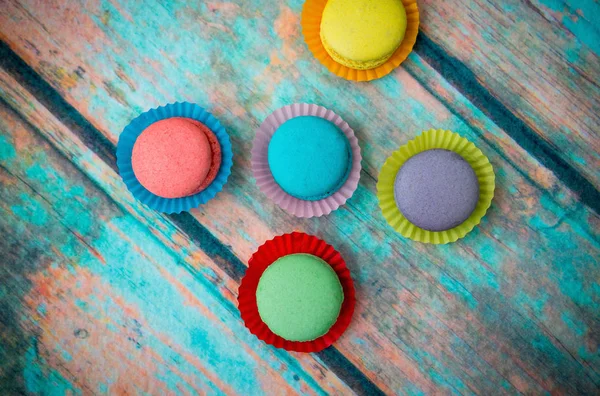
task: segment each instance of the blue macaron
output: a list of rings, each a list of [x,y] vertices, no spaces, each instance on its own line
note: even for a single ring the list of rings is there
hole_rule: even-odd
[[[268,161],[271,172],[277,184],[287,193],[299,199],[313,201],[325,198],[333,194],[344,184],[350,172],[352,161],[352,152],[348,139],[336,125],[322,118],[313,116],[299,116],[291,119],[282,124],[275,132],[271,139],[268,149]]]

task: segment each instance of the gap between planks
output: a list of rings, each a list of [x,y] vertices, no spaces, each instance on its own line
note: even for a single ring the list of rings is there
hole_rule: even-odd
[[[115,146],[107,139],[86,119],[74,108],[64,100],[61,95],[44,80],[2,41],[0,41],[0,66],[6,71],[33,96],[62,124],[69,129],[74,131],[81,139],[84,145],[100,158],[108,166],[117,174],[115,151]],[[243,276],[246,267],[240,259],[229,249],[224,245],[189,213],[167,215],[170,222],[212,259],[231,279],[238,283]],[[333,346],[314,354],[353,391],[360,395],[381,395],[385,393],[336,348]],[[20,114],[11,104],[0,98],[5,105],[14,111],[33,130],[40,134],[39,130]],[[131,208],[124,206],[109,194],[104,192],[110,199],[129,213]],[[276,350],[277,354],[288,360],[292,358],[288,353]],[[64,156],[64,152],[53,141],[49,141],[50,145]],[[41,138],[48,140],[42,133]],[[191,270],[185,266],[186,272]],[[164,241],[159,239],[163,246]],[[165,245],[168,250],[172,248]],[[99,186],[100,190],[105,190]],[[70,158],[65,156],[71,162]]]

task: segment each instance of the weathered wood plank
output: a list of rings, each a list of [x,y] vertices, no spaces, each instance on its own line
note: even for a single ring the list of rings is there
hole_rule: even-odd
[[[6,100],[17,110],[30,109],[22,114],[44,134],[51,131],[52,136],[45,135],[62,150],[65,155],[69,158],[95,182],[107,192],[118,193],[115,200],[120,206],[131,213],[168,247],[182,255],[181,260],[194,271],[199,270],[204,273],[204,267],[208,267],[209,280],[219,287],[219,292],[233,304],[237,288],[231,289],[231,279],[223,275],[222,267],[228,267],[217,254],[216,260],[219,266],[207,258],[205,253],[193,245],[196,239],[182,233],[163,217],[137,203],[126,190],[123,184],[119,182],[119,176],[114,172],[74,136],[69,140],[58,141],[54,138],[70,132],[34,98],[26,91],[9,75],[0,68],[0,87],[1,97]],[[312,361],[312,356],[301,354],[295,354],[300,364],[317,379],[324,381],[324,390],[330,382],[332,387],[328,392],[337,393],[336,389],[345,389],[333,372],[324,367],[322,361],[331,361],[339,365],[345,363],[336,358],[334,353],[329,352],[317,355],[317,362]],[[354,390],[369,392],[369,384],[360,384],[361,378],[350,378]],[[214,249],[208,249],[211,258],[215,257]],[[351,369],[346,367],[337,367],[337,371]],[[191,231],[188,226],[185,232]],[[236,276],[238,282],[240,277]]]
[[[600,11],[600,5],[596,2],[541,0],[526,1],[510,0],[500,2],[483,0],[457,0],[447,1],[425,0],[419,3],[422,14],[422,33],[469,68],[483,85],[512,112],[543,138],[575,168],[600,189],[600,84],[600,34],[596,27]]]
[[[474,129],[446,109],[411,77],[400,70],[393,77],[367,85],[349,84],[327,75],[304,52],[296,26],[298,7],[263,10],[260,16],[255,9],[213,5],[196,12],[186,9],[173,16],[157,5],[156,17],[131,8],[127,11],[106,5],[107,19],[102,21],[103,11],[91,9],[76,15],[83,20],[92,48],[79,48],[57,33],[49,44],[61,58],[35,56],[20,44],[14,48],[113,143],[126,121],[144,108],[183,98],[211,105],[233,135],[237,157],[233,177],[220,198],[193,213],[206,227],[231,246],[238,257],[245,258],[267,237],[296,228],[320,234],[340,248],[349,260],[359,286],[359,307],[356,321],[339,344],[340,350],[386,392],[435,391],[489,393],[503,388],[507,393],[520,392],[591,390],[598,382],[597,333],[598,294],[592,283],[598,273],[592,262],[598,254],[598,216],[576,202],[576,197],[455,91],[442,86],[443,93],[461,104],[460,110]],[[391,233],[379,216],[374,195],[373,179],[388,153],[418,131],[434,126],[454,129],[479,144],[499,170],[499,195],[489,216],[480,229],[459,244],[441,248],[411,244]],[[359,190],[348,206],[325,219],[294,220],[277,209],[249,182],[248,155],[252,130],[273,109],[294,100],[312,100],[336,109],[356,128],[364,148],[365,170]],[[186,54],[169,46],[173,39],[151,34],[164,21],[178,28],[179,42],[188,45]],[[147,24],[152,42],[141,42],[123,16],[129,12]],[[252,27],[270,40],[272,47],[240,34]],[[220,46],[192,45],[193,37],[219,41]],[[33,43],[47,43],[40,30],[32,29]],[[79,66],[86,71],[81,78],[64,76]],[[220,27],[209,21],[212,12],[222,15]],[[540,268],[530,261],[535,254],[547,264]],[[60,147],[67,144],[41,129]],[[443,84],[434,73],[420,75]],[[416,70],[420,68],[418,57],[411,56]],[[491,136],[480,136],[480,130],[490,131]],[[35,111],[24,108],[30,119]],[[274,29],[265,23],[275,19]],[[107,189],[118,200],[120,194]]]
[[[422,380],[422,378],[420,379],[418,378],[422,375],[417,371],[411,371],[414,370],[407,367],[411,364],[410,360],[407,361],[405,357],[403,360],[402,356],[397,356],[397,355],[393,357],[397,360],[395,361],[406,365],[403,368],[413,375],[413,376],[417,378],[415,380],[418,386],[422,388],[427,389],[427,383]],[[26,103],[30,103],[32,102],[31,97],[29,100],[22,103],[19,102],[15,103],[15,107],[21,109],[29,109],[29,111],[25,112],[26,116],[30,118],[31,119],[35,119],[37,113],[38,114],[39,113],[39,109],[31,108],[31,106],[25,106]],[[376,282],[372,282],[374,283],[370,286],[374,286],[377,288],[372,290],[374,296],[375,295],[381,295],[381,291],[382,287]],[[369,340],[368,339],[374,337],[370,334],[377,334],[377,330],[373,330],[369,331],[368,329],[364,332],[366,332],[365,339]],[[68,155],[73,157],[76,158],[81,157],[83,156],[76,154],[78,153],[68,153]],[[223,235],[222,237],[227,241],[230,242],[234,242],[236,241],[232,241],[230,236]],[[14,95],[13,97],[19,98],[23,98],[27,94],[22,93],[18,95]],[[518,378],[513,375],[511,380],[514,382],[518,383]],[[373,197],[369,198],[370,204],[371,205],[373,205],[372,198]],[[242,245],[239,240],[238,242],[237,240],[236,245]],[[239,220],[241,219],[237,219],[237,225],[239,228]],[[505,364],[507,362],[503,362],[499,361],[498,363],[503,363]],[[380,342],[384,342],[385,341],[379,340],[376,341]],[[394,286],[395,290],[399,286]],[[362,340],[358,340],[356,341],[365,342]],[[250,247],[254,248],[256,246],[254,245]],[[496,357],[495,359],[500,359],[500,357]],[[389,289],[389,285],[385,287]],[[441,326],[437,323],[437,327]],[[436,345],[435,348],[436,348],[440,347]],[[359,215],[362,213],[360,212],[357,214]],[[386,352],[389,354],[390,350]],[[119,199],[124,199],[120,197],[119,197]],[[368,255],[364,258],[368,258]],[[431,341],[432,340],[427,341],[430,343]],[[339,235],[337,238],[339,239]],[[430,388],[428,389],[432,389],[434,388]],[[51,131],[48,132],[52,133]],[[235,217],[235,214],[234,216],[231,217]],[[364,213],[366,212],[361,212]],[[476,345],[478,344],[473,344]]]
[[[189,305],[198,310],[197,314],[201,316],[207,316],[211,321],[216,319],[203,304],[206,304],[195,288],[190,288],[186,283],[200,281],[200,285],[209,284],[209,292],[219,297],[220,302],[216,303],[211,300],[210,309],[214,305],[228,309],[238,323],[239,316],[235,307],[235,295],[237,291],[237,284],[232,283],[231,279],[224,275],[222,269],[210,258],[190,241],[188,237],[163,218],[151,212],[133,202],[132,198],[123,191],[121,195],[124,199],[118,200],[119,208],[123,208],[134,215],[127,217],[128,224],[135,220],[140,221],[147,232],[140,240],[133,240],[126,234],[128,230],[113,226],[103,227],[104,222],[110,223],[104,215],[106,209],[102,206],[98,207],[98,194],[103,198],[103,203],[115,209],[115,205],[100,193],[92,189],[93,194],[83,194],[80,200],[88,202],[85,228],[79,224],[81,216],[77,213],[71,213],[70,206],[57,211],[65,197],[61,195],[64,185],[55,185],[52,190],[42,195],[40,200],[51,208],[46,208],[45,212],[59,212],[54,214],[72,219],[77,222],[56,225],[65,227],[67,231],[73,234],[69,236],[78,250],[88,248],[87,256],[98,259],[102,264],[121,262],[121,256],[131,250],[137,253],[139,257],[135,260],[120,264],[124,266],[144,264],[143,260],[153,262],[158,266],[163,266],[163,262],[155,262],[152,253],[147,249],[158,249],[145,240],[150,236],[154,236],[164,245],[169,248],[170,254],[175,256],[177,265],[184,266],[175,270],[175,274],[166,272],[161,267],[160,275],[175,285],[185,300],[185,305]],[[5,108],[0,118],[3,132],[3,151],[0,162],[6,172],[14,172],[8,175],[32,191],[21,194],[21,198],[31,195],[40,195],[39,191],[44,188],[44,184],[39,181],[34,182],[28,179],[28,170],[21,170],[21,174],[15,171],[14,158],[24,157],[22,167],[34,165],[39,167],[35,160],[45,163],[38,158],[46,158],[45,151],[49,149],[47,144],[42,144],[37,137],[31,135],[31,131],[10,113]],[[298,355],[297,361],[286,354],[275,351],[266,361],[255,362],[254,366],[260,367],[265,366],[259,370],[268,376],[274,375],[269,370],[268,360],[272,360],[279,371],[283,367],[297,367],[300,371],[305,370],[309,382],[319,381],[321,384],[316,387],[329,393],[345,393],[350,390],[330,371],[324,368],[320,362],[316,362],[307,355]],[[76,151],[76,162],[80,169],[89,170],[88,176],[104,189],[118,182],[118,175],[114,174],[102,161],[96,160],[95,155],[87,150],[79,141],[69,141],[71,148],[80,146],[81,150]],[[20,96],[19,106],[30,106],[35,116],[40,121],[44,128],[53,130],[58,136],[67,129],[50,115],[36,102],[34,98]],[[31,234],[21,242],[23,246],[19,250],[24,255],[34,254],[41,248],[52,245],[52,240],[59,241],[63,238],[56,235],[57,231],[46,231],[47,236],[42,246],[37,246],[39,241]],[[57,176],[58,171],[54,171],[53,176],[57,179],[65,178],[64,184],[71,188],[78,183],[85,184],[82,176],[62,163],[54,153],[54,159],[52,163],[57,162],[63,168],[70,169]],[[115,233],[110,237],[126,241],[118,244],[121,246],[117,252],[111,251],[107,253],[95,245],[103,246],[109,242],[98,239],[97,232],[93,231],[101,227],[105,234]],[[34,221],[30,218],[13,218],[10,222],[6,218],[3,225],[8,231],[11,227],[28,231],[27,221]],[[126,269],[115,268],[116,273],[104,273],[97,282],[112,282],[112,276],[121,276],[129,274]],[[4,273],[15,287],[23,287],[22,283],[29,285],[29,281],[18,278],[11,279],[12,273]],[[276,377],[266,381],[269,387],[287,386],[276,382],[281,378],[278,370]],[[250,351],[256,360],[265,359],[263,354],[269,352],[262,347],[263,351]],[[44,295],[36,295],[40,290],[24,290],[37,300],[49,297]],[[195,325],[192,321],[189,326],[180,329],[182,335],[193,330]],[[101,361],[101,354],[98,358],[98,364],[106,366],[105,370],[110,370],[111,361]],[[234,348],[241,348],[250,350],[253,346],[242,346],[238,343],[227,341]],[[84,263],[75,256],[69,259],[71,265]],[[48,370],[61,363],[60,359],[48,364]],[[28,340],[14,336],[14,339],[7,339],[6,342],[24,341]],[[31,272],[35,274],[36,261],[42,260],[38,258],[31,263]],[[97,345],[93,345],[90,350],[97,349],[96,353],[102,353],[102,349]],[[8,201],[11,196],[4,190],[1,196]],[[242,344],[247,339],[232,333]],[[59,264],[63,262],[60,255],[52,260]],[[138,287],[141,294],[154,291]],[[10,252],[9,246],[14,242],[9,240],[4,251]],[[6,303],[2,308],[15,307],[19,305]],[[0,73],[3,83],[10,76]],[[38,145],[42,147],[39,151],[31,153],[25,150],[29,149],[33,152]],[[15,207],[3,207],[8,214]],[[54,246],[51,250],[56,254],[62,253]],[[124,215],[120,210],[118,214],[111,215],[118,218]],[[292,373],[290,377],[302,377],[299,371],[298,374]],[[67,337],[64,341],[59,338],[56,343],[69,342]],[[13,139],[5,142],[7,133]],[[5,85],[1,84],[1,91],[5,94]],[[21,261],[15,259],[13,263],[23,265]],[[157,293],[156,298],[162,298],[164,294]],[[76,176],[77,182],[67,180]],[[174,320],[165,315],[165,321]],[[248,334],[254,343],[260,344]],[[3,184],[12,185],[3,179]],[[145,325],[152,327],[153,321]],[[94,379],[101,380],[101,374]],[[71,267],[61,268],[62,272]],[[107,317],[111,312],[103,312]],[[97,390],[100,383],[95,383]],[[242,331],[246,334],[245,329],[241,326]],[[20,205],[27,208],[27,204]],[[143,250],[136,247],[143,246]],[[136,320],[143,320],[139,316]],[[53,170],[44,170],[49,173]],[[99,218],[93,217],[102,214]],[[295,383],[301,379],[290,382]],[[28,205],[35,208],[34,204]],[[78,365],[81,361],[74,362]],[[79,293],[76,289],[73,293]],[[169,305],[168,299],[165,304]],[[123,188],[120,184],[118,188]],[[139,210],[134,209],[139,206]],[[187,275],[182,274],[187,271]],[[48,216],[42,213],[44,217]]]
[[[0,305],[3,316],[12,315],[13,321],[3,321],[2,343],[7,359],[2,361],[0,372],[4,372],[6,362],[20,366],[18,380],[24,381],[23,389],[36,393],[52,385],[90,393],[152,391],[194,393],[245,394],[278,390],[293,393],[348,393],[348,388],[307,355],[301,363],[285,353],[266,348],[245,330],[233,303],[224,297],[212,261],[200,252],[193,252],[194,269],[180,264],[188,253],[166,248],[150,231],[148,227],[120,208],[88,179],[34,133],[11,111],[0,107],[0,138],[2,142],[0,156],[0,187],[4,260],[1,268]]]
[[[136,87],[128,75],[140,73],[145,78],[157,73],[170,81],[181,79],[178,71],[187,68],[194,71],[189,76],[201,74],[221,83],[221,96],[225,95],[230,102],[245,85],[253,91],[255,103],[270,96],[276,83],[283,77],[283,65],[290,75],[310,80],[315,73],[329,81],[338,81],[313,60],[298,35],[297,19],[301,1],[294,1],[278,20],[275,7],[246,7],[242,4],[212,2],[197,9],[184,3],[173,3],[169,8],[150,2],[117,7],[111,3],[88,3],[81,9],[76,3],[48,2],[33,7],[13,0],[15,4],[5,14],[3,39],[19,48],[33,64],[43,63],[45,76],[63,79],[66,87],[75,88],[89,78],[77,57],[89,58],[90,62],[118,61],[104,78],[94,81],[94,85],[105,88],[109,98],[123,104],[128,103],[128,90],[139,88],[138,94],[150,100],[158,88],[165,97],[180,99],[165,89],[148,84]],[[600,59],[593,45],[594,29],[587,27],[594,14],[594,5],[578,12],[568,5],[546,5],[515,0],[496,6],[494,2],[456,0],[423,4],[423,34],[434,39],[445,50],[469,67],[486,88],[566,160],[598,188],[600,184],[600,143],[595,132],[600,129],[599,108],[600,90],[595,82],[600,74]],[[58,15],[78,15],[71,26],[63,26]],[[137,68],[141,59],[149,60],[151,73]],[[83,48],[72,38],[79,35],[89,44]],[[72,93],[81,100],[91,97],[85,91]],[[105,40],[116,43],[115,51],[108,51]],[[268,81],[257,74],[273,73],[274,80]],[[175,17],[179,21],[171,29],[167,21]],[[232,84],[232,76],[241,73],[240,82]],[[70,59],[63,46],[71,49],[76,56]],[[274,70],[264,67],[269,60],[274,60]],[[131,23],[134,19],[148,22],[135,25]],[[179,66],[167,70],[163,63]],[[132,40],[126,38],[136,37],[136,30],[145,32]],[[515,40],[520,40],[525,44],[515,47]],[[61,62],[56,63],[56,54],[61,54]],[[252,88],[253,79],[262,83]],[[187,49],[183,52],[177,48],[179,44]],[[243,108],[238,106],[234,109],[239,113]],[[530,51],[524,56],[523,47]]]

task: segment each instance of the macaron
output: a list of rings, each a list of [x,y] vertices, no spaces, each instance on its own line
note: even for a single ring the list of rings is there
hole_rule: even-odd
[[[260,277],[256,291],[256,301],[259,314],[261,319],[273,333],[289,341],[309,341],[314,340],[326,334],[335,323],[339,315],[344,299],[343,289],[337,274],[329,264],[320,258],[310,254],[291,254],[281,257],[269,266]]]
[[[336,62],[353,69],[363,70],[376,68],[386,62],[401,44],[406,32],[407,24],[407,18],[406,11],[401,0],[329,0],[324,8],[321,20],[320,31],[321,42],[327,52]]]
[[[179,198],[193,195],[200,192],[210,185],[217,175],[221,164],[221,147],[215,134],[205,125],[197,120],[181,117],[172,117],[155,122],[142,131],[136,140],[132,151],[131,162],[135,176],[142,186],[155,195],[165,198]]]
[[[479,182],[475,172],[469,163],[460,155],[452,151],[444,149],[431,149],[419,153],[410,158],[402,165],[397,174],[394,183],[394,197],[399,210],[411,223],[425,230],[432,231],[443,231],[451,229],[461,224],[470,217],[477,205],[479,198]]]
[[[278,127],[271,138],[268,147],[268,165],[275,181],[286,193],[301,200],[314,201],[323,199],[335,193],[346,182],[352,167],[352,150],[347,137],[335,124],[323,118],[314,116],[299,116],[288,120]]]

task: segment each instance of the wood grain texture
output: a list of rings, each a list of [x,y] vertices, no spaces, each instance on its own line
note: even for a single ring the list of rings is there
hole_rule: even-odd
[[[54,385],[100,393],[124,389],[254,393],[280,388],[295,392],[348,392],[351,380],[328,356],[287,354],[257,343],[244,329],[235,315],[234,302],[240,266],[265,239],[294,229],[316,234],[335,246],[347,260],[357,286],[358,302],[354,323],[336,345],[337,350],[383,392],[391,394],[446,393],[450,394],[595,393],[600,383],[599,217],[556,175],[528,153],[454,85],[416,52],[393,75],[369,84],[353,84],[331,76],[309,55],[298,30],[299,0],[286,5],[172,2],[168,7],[155,3],[6,2],[1,17],[0,37],[52,87],[40,87],[8,64],[0,74],[0,96],[5,103],[2,128],[3,202],[3,228],[25,230],[3,245],[2,253],[15,243],[21,246],[7,257],[26,273],[0,271],[12,286],[3,289],[2,311],[31,318],[12,322],[3,339],[15,363],[0,365],[1,373],[17,373],[24,389],[31,391]],[[433,127],[455,130],[475,143],[488,155],[498,174],[497,198],[480,227],[462,241],[443,247],[416,244],[395,235],[380,216],[375,197],[376,175],[388,154],[420,131]],[[118,179],[111,154],[121,129],[142,110],[176,100],[189,100],[206,106],[220,118],[233,138],[235,159],[232,177],[217,199],[191,213],[197,219],[160,216],[135,202]],[[297,101],[315,102],[336,110],[355,129],[363,150],[363,174],[358,190],[347,205],[326,218],[301,220],[285,214],[263,196],[254,185],[248,163],[254,128],[275,108]],[[73,342],[80,315],[113,342]],[[127,349],[136,325],[118,326],[135,318],[152,339],[138,352]],[[194,223],[223,243],[231,256],[194,234]],[[72,211],[94,213],[88,225],[63,220]],[[174,330],[175,353],[193,360],[171,358],[163,335]],[[190,341],[195,330],[215,327],[201,346]],[[126,351],[126,359],[107,358],[103,352],[113,344]],[[86,380],[90,368],[72,372],[87,361],[104,369]],[[244,375],[231,378],[232,371],[219,364],[236,361]],[[49,221],[36,226],[35,209],[42,205]],[[28,168],[43,163],[46,176],[27,175]],[[137,367],[149,374],[123,378],[121,374]],[[580,149],[570,143],[563,152],[566,161]],[[29,314],[49,297],[51,310]],[[456,57],[462,49],[455,43],[441,47]],[[73,201],[70,190],[82,185],[86,192]],[[557,132],[535,130],[551,142]],[[54,332],[54,315],[64,323]],[[35,236],[52,224],[42,240]],[[136,231],[135,238],[126,239],[129,228]],[[220,355],[215,345],[229,346]],[[236,360],[240,350],[250,358]],[[545,109],[530,110],[541,118]],[[25,144],[14,138],[29,135]],[[137,307],[134,314],[121,307]],[[135,271],[148,266],[154,272]],[[38,285],[51,284],[46,292]]]
[[[155,289],[151,292],[165,304],[165,325],[170,332],[181,332],[188,335],[196,331],[197,326],[195,322],[197,318],[189,317],[189,329],[185,329],[185,323],[181,324],[178,315],[185,315],[185,312],[177,312],[175,316],[167,314],[174,298],[181,298],[183,306],[190,306],[199,315],[208,317],[210,321],[217,321],[223,320],[223,313],[213,313],[203,304],[209,304],[211,309],[215,303],[210,303],[194,289],[189,289],[185,282],[201,282],[197,287],[207,284],[210,293],[219,297],[220,301],[214,306],[230,310],[229,315],[233,315],[236,321],[240,323],[235,304],[235,295],[237,291],[237,283],[233,283],[228,277],[223,275],[223,271],[215,262],[215,257],[209,257],[190,242],[188,237],[184,235],[162,217],[139,206],[140,212],[132,209],[133,199],[122,184],[117,174],[112,171],[90,151],[85,149],[77,139],[73,139],[68,151],[63,151],[63,154],[70,154],[79,159],[74,161],[80,169],[89,171],[84,174],[96,184],[96,188],[85,186],[93,191],[85,202],[90,201],[87,208],[88,214],[83,217],[90,223],[88,226],[96,225],[117,240],[124,239],[118,243],[123,246],[116,252],[104,251],[113,243],[99,240],[98,235],[90,232],[88,228],[76,227],[68,224],[63,224],[67,229],[61,232],[70,232],[74,235],[69,236],[77,247],[77,252],[72,254],[74,257],[71,262],[65,262],[59,258],[52,261],[63,271],[72,270],[70,266],[75,264],[93,272],[93,264],[107,264],[107,257],[112,257],[121,262],[124,254],[131,250],[133,256],[120,265],[134,267],[138,264],[144,264],[148,261],[159,267],[165,266],[164,261],[148,250],[154,247],[147,239],[136,241],[126,227],[116,230],[110,224],[110,216],[103,215],[96,224],[90,217],[95,213],[105,213],[103,207],[91,208],[99,205],[95,196],[103,196],[105,190],[113,191],[120,190],[122,199],[110,201],[112,206],[117,205],[128,213],[129,221],[138,221],[145,230],[145,238],[157,238],[174,258],[178,265],[177,272],[172,274],[166,272],[163,268],[159,268],[159,275],[172,283],[166,290]],[[59,178],[70,185],[84,184],[81,177],[73,167],[63,164],[68,162],[49,149],[48,144],[41,141],[39,137],[33,135],[30,122],[36,122],[36,117],[44,116],[43,123],[34,126],[53,131],[58,135],[66,131],[65,127],[42,107],[37,102],[34,97],[29,97],[26,92],[13,90],[19,86],[15,84],[12,88],[13,97],[15,107],[28,106],[33,112],[25,114],[33,117],[26,120],[20,119],[16,114],[8,112],[5,107],[1,118],[3,122],[3,132],[10,131],[14,136],[3,133],[6,153],[2,158],[4,164],[10,165],[11,171],[15,172],[16,164],[11,160],[23,158],[25,162],[24,167],[30,166],[32,161],[43,163],[50,162],[46,158],[48,154],[62,167],[66,167],[68,171],[54,175],[54,179]],[[326,378],[332,376],[329,372],[320,368],[321,364],[313,361],[308,355],[298,355],[300,362],[289,356],[283,359],[277,359],[281,365],[296,367],[306,366],[310,374],[308,378],[325,379],[325,386],[316,393],[324,392],[343,393],[348,389],[335,378]],[[68,197],[58,195],[55,193],[65,187],[56,186],[52,198],[47,195],[39,181],[29,179],[27,171],[31,172],[31,168],[19,171],[15,177],[43,199],[58,216],[67,215],[82,222],[82,215],[78,212],[72,213],[73,209],[70,204],[60,212],[60,201]],[[51,252],[60,251],[62,245],[55,243],[63,239],[57,235],[55,230],[48,228],[49,234],[45,240],[27,239],[32,246],[23,246],[35,252],[54,243]],[[254,351],[249,351],[259,362],[252,365],[258,367],[266,375],[272,375],[266,362],[260,362],[261,356]],[[101,383],[115,381],[110,375],[103,379],[100,374],[90,380],[94,389],[101,389]],[[113,370],[114,360],[99,361],[95,369],[101,367],[108,371]],[[124,283],[131,277],[127,270],[116,268],[114,276],[125,278]],[[71,340],[63,334],[64,338],[56,340],[60,345],[67,343],[66,347],[73,355],[73,345],[68,344]],[[274,381],[267,380],[263,389],[267,391],[283,385]],[[97,337],[102,337],[103,332],[93,324],[85,328],[87,333],[98,332]],[[5,87],[4,82],[15,83],[10,77],[0,72],[2,91]],[[114,374],[121,376],[125,375],[127,367],[117,367]],[[27,151],[19,152],[19,148],[24,149],[28,147],[34,150],[37,146],[41,146],[38,152],[31,153]],[[241,360],[231,363],[250,370],[250,365],[245,365]],[[232,344],[231,349],[245,349],[234,341],[225,341]],[[231,332],[232,336],[236,337],[233,328],[221,329],[221,331]],[[182,349],[194,354],[189,345],[185,345]],[[210,326],[218,328],[218,323],[205,322]],[[44,267],[34,269],[47,275]],[[149,289],[142,287],[139,293],[146,294]],[[26,208],[35,205],[24,202],[22,206]],[[105,291],[95,291],[100,299]],[[92,353],[102,346],[96,345],[91,348]],[[72,174],[78,176],[76,181],[69,180]],[[140,316],[146,316],[142,311],[134,319],[139,320]],[[44,158],[43,162],[37,157],[27,162],[31,156]],[[106,311],[99,314],[108,317],[110,312]],[[119,289],[118,293],[128,293],[128,290]],[[9,275],[8,280],[16,282],[20,278],[12,279]],[[290,378],[298,377],[300,382],[299,375],[292,373]],[[123,214],[113,213],[113,217],[123,216]],[[225,361],[221,356],[215,355],[216,359]],[[88,264],[86,257],[92,258],[92,262]],[[127,386],[127,377],[121,381]],[[148,387],[149,383],[142,383],[143,388]],[[70,316],[75,316],[81,312],[73,312]],[[82,383],[76,382],[75,387],[80,387]],[[48,172],[57,173],[52,167]],[[3,196],[11,196],[7,192],[3,192]],[[85,191],[81,191],[82,196],[88,195]],[[164,297],[175,292],[169,299]],[[33,386],[44,386],[42,382]],[[306,386],[302,385],[300,389],[306,390]],[[30,192],[22,196],[33,195]],[[44,218],[48,217],[44,214],[39,213]],[[275,350],[275,356],[281,355]],[[141,259],[135,254],[143,255]],[[144,278],[146,274],[137,275]],[[76,301],[70,303],[84,304]],[[143,278],[140,282],[147,283]],[[39,293],[38,289],[31,292]],[[50,300],[46,305],[53,304]],[[50,328],[47,332],[54,333]],[[16,208],[9,207],[14,212]],[[246,330],[241,330],[245,336]],[[286,358],[292,362],[285,362]],[[185,382],[184,377],[179,379]],[[41,376],[38,380],[45,379]],[[242,393],[239,389],[236,393]],[[79,252],[82,248],[84,253]],[[209,338],[205,341],[211,342]],[[143,250],[138,247],[143,246]]]
[[[423,20],[422,32],[443,48],[453,48],[452,55],[467,65],[481,83],[513,113],[562,154],[563,158],[584,175],[598,188],[600,184],[600,113],[600,86],[597,81],[600,74],[600,34],[595,27],[600,17],[600,3],[592,1],[573,1],[539,0],[528,1],[510,0],[501,2],[464,0],[443,1],[423,0],[421,4]]]

